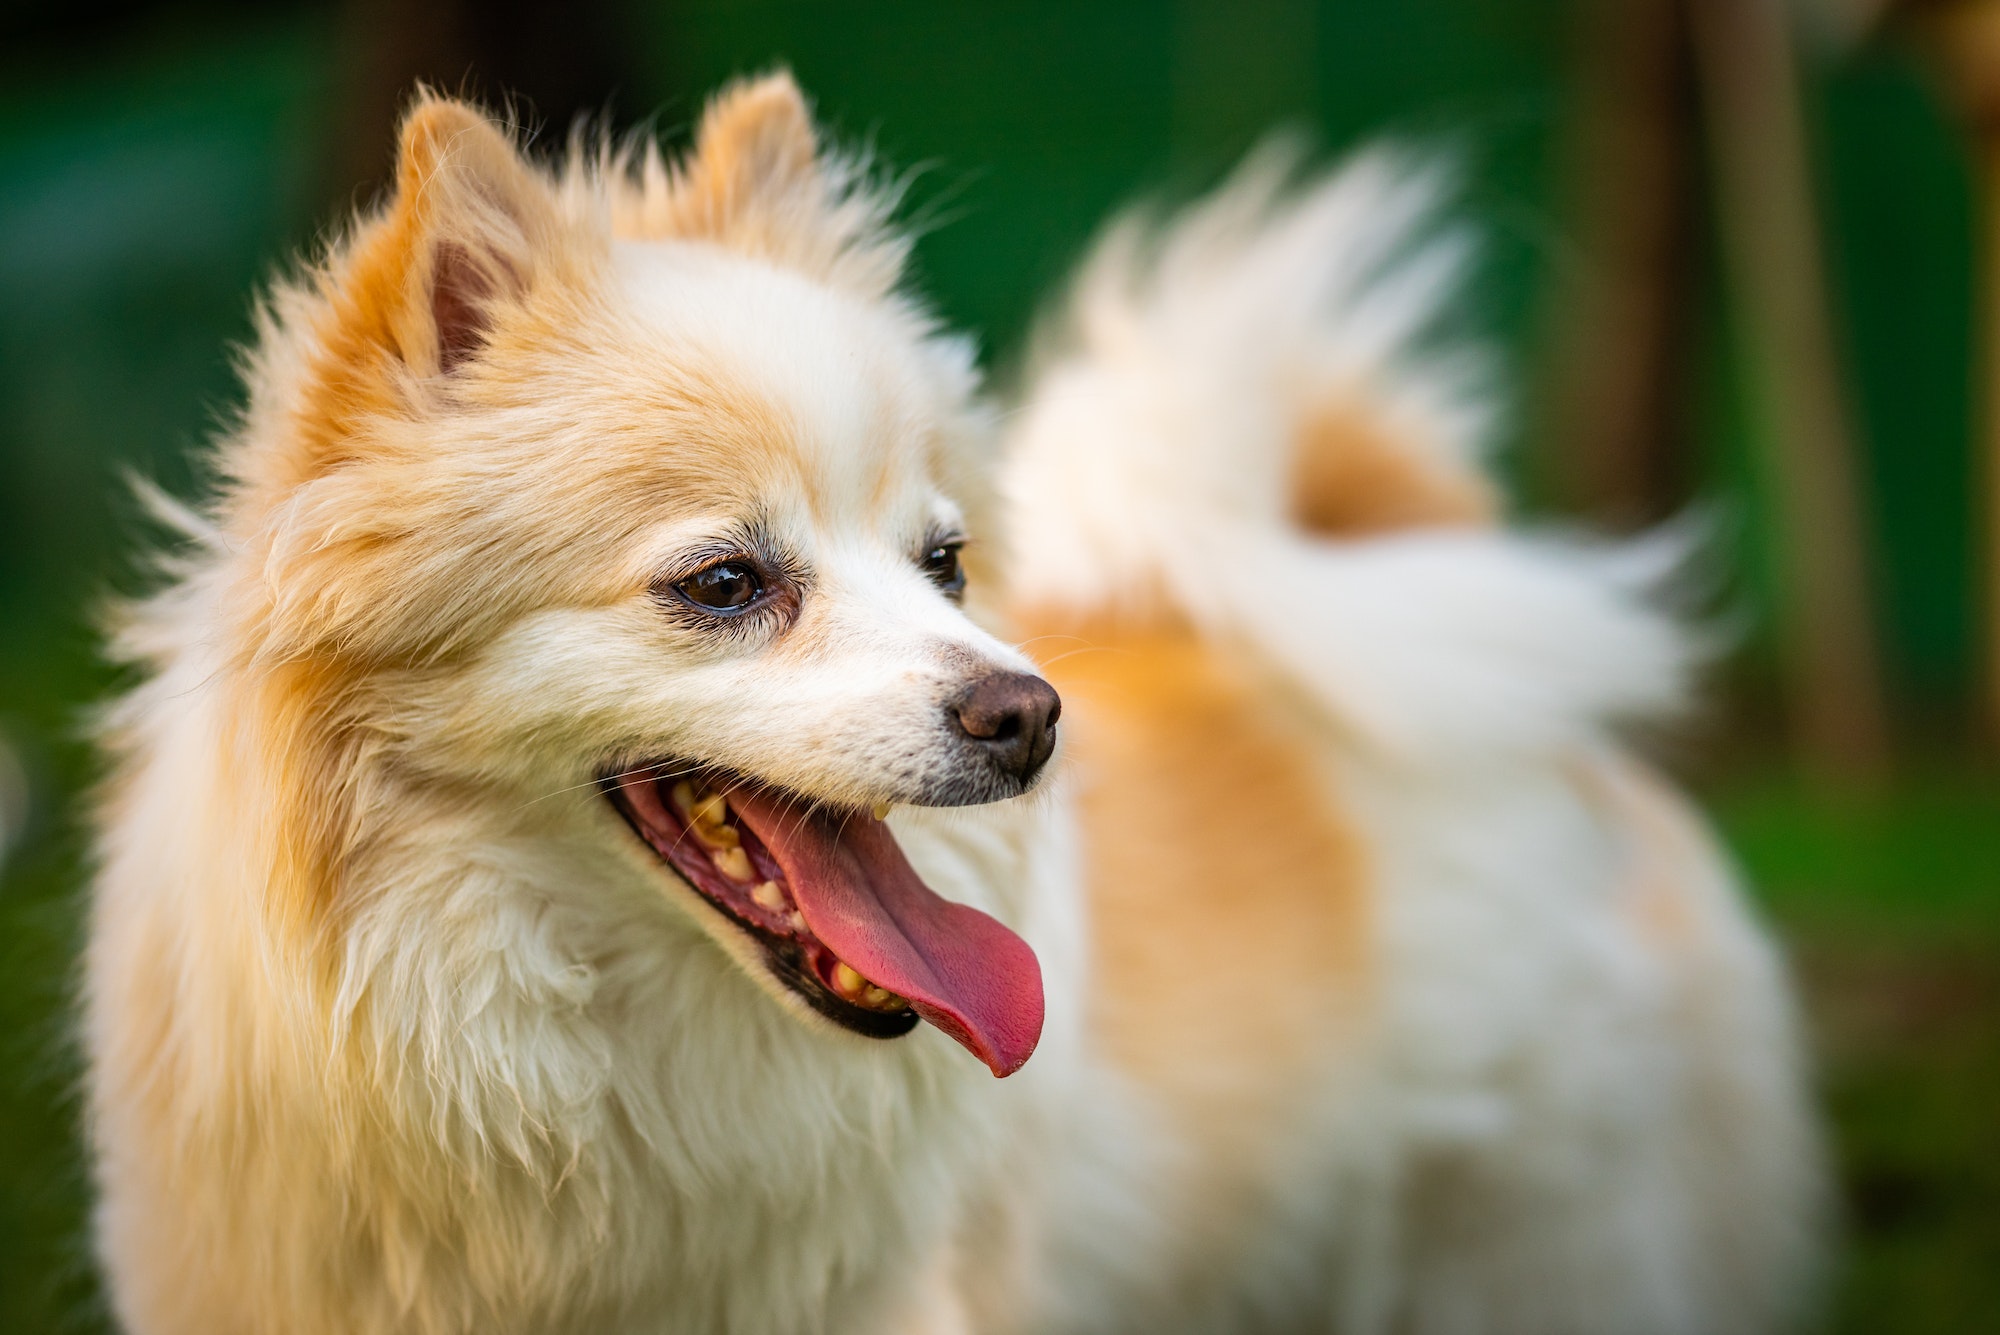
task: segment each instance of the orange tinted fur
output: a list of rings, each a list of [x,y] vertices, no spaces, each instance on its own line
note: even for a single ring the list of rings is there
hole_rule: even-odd
[[[1292,486],[1295,520],[1307,530],[1330,537],[1362,537],[1407,527],[1486,526],[1498,517],[1498,499],[1492,484],[1475,469],[1427,454],[1382,423],[1370,420],[1348,405],[1336,403],[1306,419],[1296,445]]]
[[[1029,641],[1065,700],[1092,917],[1095,981],[1091,1026],[1115,1062],[1169,1105],[1201,1148],[1183,1185],[1198,1231],[1216,1240],[1242,1234],[1230,1212],[1253,1207],[1240,1188],[1271,1171],[1260,1157],[1301,1107],[1300,1091],[1317,1081],[1364,998],[1369,916],[1365,854],[1283,708],[1241,665],[1181,626],[1139,630],[1098,621]]]

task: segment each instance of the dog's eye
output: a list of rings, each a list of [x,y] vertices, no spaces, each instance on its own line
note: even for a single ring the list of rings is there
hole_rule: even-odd
[[[949,596],[955,599],[961,596],[967,582],[959,559],[963,542],[949,541],[931,548],[921,559],[921,565],[926,575]]]
[[[676,584],[674,589],[686,600],[709,611],[726,614],[740,612],[755,602],[763,591],[762,583],[754,569],[745,562],[727,561],[706,568]]]

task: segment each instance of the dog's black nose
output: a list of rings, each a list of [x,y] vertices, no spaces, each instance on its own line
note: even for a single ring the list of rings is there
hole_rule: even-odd
[[[1061,700],[1052,686],[1037,675],[1015,672],[998,672],[978,680],[950,710],[964,736],[987,753],[997,766],[1024,785],[1032,779],[1052,754],[1055,742],[1055,726],[1061,711]]]

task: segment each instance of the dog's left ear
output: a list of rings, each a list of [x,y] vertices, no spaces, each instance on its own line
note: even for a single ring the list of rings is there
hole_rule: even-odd
[[[871,183],[857,160],[826,148],[804,95],[789,73],[782,71],[727,86],[712,99],[702,115],[691,151],[670,169],[654,147],[648,152],[640,195],[631,200],[621,221],[624,234],[651,239],[700,238],[871,296],[886,295],[900,279],[908,241],[890,225],[895,193]]]
[[[803,95],[790,74],[782,72],[751,81],[734,83],[715,96],[704,112],[687,169],[686,191],[721,230],[752,223],[754,217],[820,205],[828,188],[819,161],[818,135]]]

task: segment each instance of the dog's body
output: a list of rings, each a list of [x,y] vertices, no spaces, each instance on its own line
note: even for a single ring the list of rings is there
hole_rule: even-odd
[[[969,548],[971,618],[953,606],[958,539],[993,534],[968,357],[895,293],[901,252],[875,204],[817,152],[796,90],[776,79],[725,96],[684,166],[583,164],[549,180],[472,112],[431,101],[410,119],[398,194],[265,320],[213,523],[122,640],[152,675],[114,713],[87,984],[101,1243],[119,1315],[134,1332],[1045,1330],[1754,1331],[1776,1318],[1807,1249],[1815,1171],[1781,981],[1697,821],[1608,738],[1608,723],[1670,702],[1683,651],[1614,565],[1498,531],[1455,398],[1406,355],[1442,270],[1385,242],[1417,219],[1403,178],[1360,167],[1293,207],[1252,174],[1152,263],[1114,246],[1079,299],[1080,333],[1039,379],[1014,432],[1012,617],[1068,700],[1065,773],[1032,796],[1054,707],[998,626],[996,544]]]
[[[1483,368],[1423,337],[1461,279],[1464,239],[1435,225],[1435,182],[1391,155],[1364,156],[1291,198],[1283,152],[1253,160],[1224,191],[1158,236],[1130,223],[1101,247],[1009,433],[1019,615],[1066,701],[1094,933],[1091,1026],[1102,1144],[1116,1144],[1123,1171],[1062,1202],[1076,1229],[1052,1253],[1088,1301],[1072,1330],[1723,1332],[1775,1329],[1811,1256],[1818,1167],[1783,980],[1700,819],[1608,735],[1613,723],[1674,711],[1692,649],[1641,597],[1670,550],[1595,551],[1500,529],[1495,493],[1479,469]],[[1137,1220],[1153,1233],[1136,1255],[1086,1245]]]

